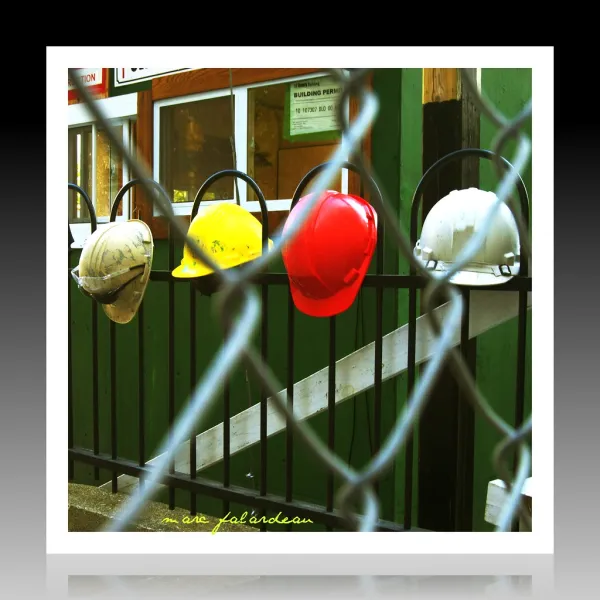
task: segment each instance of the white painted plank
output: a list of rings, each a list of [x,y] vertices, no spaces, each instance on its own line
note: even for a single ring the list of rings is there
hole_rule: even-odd
[[[488,482],[488,486],[484,520],[492,525],[498,525],[502,509],[506,501],[507,497],[506,487],[501,478]],[[531,506],[533,489],[532,478],[526,479],[520,495],[527,497],[527,504],[529,508],[530,518],[532,513]],[[520,520],[520,531],[530,531],[525,525],[521,517]]]
[[[473,291],[471,295],[470,312],[470,338],[475,337],[517,316],[518,312],[518,292]],[[336,404],[345,401],[373,387],[374,383],[374,343],[370,343],[336,362]],[[328,367],[294,384],[294,413],[299,420],[307,419],[327,409]],[[254,405],[230,418],[230,453],[233,455],[260,442],[260,404]],[[383,364],[381,380],[385,381],[406,371],[408,359],[408,325],[405,325],[384,336],[382,347]],[[223,422],[198,435],[196,439],[196,458],[198,472],[223,460]],[[433,355],[433,335],[425,316],[417,318],[416,341],[416,363],[421,364]],[[267,405],[267,433],[269,437],[285,430],[285,420],[276,410],[273,399],[269,399]],[[180,448],[175,457],[175,470],[185,473],[190,473],[190,444],[187,440]],[[137,488],[138,478],[122,474],[117,480],[119,492],[129,493]],[[443,321],[448,311],[449,304],[444,304],[433,311]],[[460,327],[454,334],[454,345],[460,344]],[[279,392],[279,397],[286,399],[287,389]],[[101,487],[108,489],[111,484],[110,480]],[[528,307],[531,308],[531,292],[528,296]],[[150,466],[158,457],[148,462]]]

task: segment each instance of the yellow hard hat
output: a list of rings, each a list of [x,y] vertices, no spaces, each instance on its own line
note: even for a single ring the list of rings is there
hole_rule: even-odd
[[[102,304],[105,314],[116,323],[125,324],[131,321],[137,313],[150,278],[154,248],[152,233],[147,224],[139,220],[130,220],[125,222],[113,222],[102,228],[95,231],[86,241],[82,250],[78,266],[72,270],[72,275],[82,292]]]
[[[262,254],[262,225],[258,219],[245,209],[236,204],[222,203],[210,206],[202,212],[197,214],[192,221],[188,230],[188,236],[193,239],[200,248],[215,261],[220,268],[227,269],[240,265],[255,259]],[[182,263],[171,272],[174,278],[197,278],[212,274],[214,270],[193,255],[189,247],[184,244]],[[273,242],[268,239],[268,248],[272,248]]]

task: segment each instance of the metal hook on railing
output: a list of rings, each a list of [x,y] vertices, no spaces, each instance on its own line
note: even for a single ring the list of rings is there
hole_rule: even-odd
[[[97,424],[98,406],[98,387],[97,383],[98,375],[97,352],[97,303],[91,302],[92,338],[92,379],[93,383],[92,394],[92,408]],[[72,447],[73,435],[73,411],[71,359],[71,298],[69,290],[68,299],[68,319],[69,323],[68,342],[69,366],[69,447]],[[84,199],[90,215],[91,234],[97,230],[97,219],[95,210],[92,202],[87,193],[79,186],[73,183],[68,183],[68,189],[76,192]],[[96,428],[93,433],[93,442],[94,452],[98,452],[99,444],[99,434]],[[99,477],[99,468],[94,468],[94,477],[97,481]],[[71,232],[69,228],[69,248],[74,241]],[[73,479],[73,473],[71,463],[69,463],[70,474],[69,478]],[[69,278],[69,286],[73,280],[71,276]]]
[[[475,156],[499,163],[512,174],[519,195],[521,215],[517,213],[510,203],[506,203],[518,224],[520,216],[522,217],[525,234],[529,235],[529,200],[526,188],[520,175],[514,166],[496,152],[477,148],[467,148],[450,153],[440,159],[430,167],[419,182],[412,200],[410,237],[413,248],[416,242],[416,237],[419,205],[426,185],[441,167],[456,159]],[[457,351],[453,348],[450,352],[451,368],[458,373],[466,387],[465,397],[470,403],[497,431],[505,436],[494,455],[494,466],[510,490],[511,485],[507,470],[501,460],[507,448],[517,443],[512,439],[516,431],[503,420],[476,388],[473,380],[467,377],[462,379],[464,365],[460,364]],[[522,483],[527,475],[531,460],[530,452],[522,443],[520,447],[519,465],[515,463],[516,481]],[[511,491],[509,506],[510,510],[504,516],[504,521],[498,529],[505,530],[506,522],[514,507],[518,505],[521,484],[516,484],[517,489]],[[519,273],[514,277],[523,278],[529,277],[530,257],[522,253]],[[527,306],[526,293],[521,289],[519,306],[520,310],[519,317],[520,325],[525,323],[525,314],[521,311]],[[416,291],[410,290],[409,311],[412,317],[416,317]],[[415,331],[414,320],[409,316],[409,343],[414,349]],[[440,325],[434,315],[430,314],[432,326],[437,336]],[[524,344],[524,327],[519,327],[519,344]],[[521,501],[520,509],[526,521],[528,516],[524,514],[524,505]],[[409,375],[409,384],[414,378],[414,370]],[[411,264],[411,275],[416,272]],[[427,305],[434,298],[430,295]]]
[[[254,179],[245,173],[235,169],[226,169],[213,174],[202,184],[195,197],[190,218],[192,222],[198,213],[203,197],[211,186],[217,181],[226,177],[233,176],[234,180],[241,179],[254,191],[260,205],[262,222],[262,252],[268,251],[269,236],[268,223],[268,211],[264,194]],[[214,273],[192,280],[192,283],[199,293],[209,296],[219,290],[222,284]],[[256,484],[253,465],[251,460],[246,478],[251,481],[254,489],[256,489]],[[247,369],[245,375],[248,397],[248,406],[252,406],[251,397],[250,383]],[[263,326],[262,335],[265,335],[265,324],[263,321]],[[263,289],[263,304],[265,301],[265,292]],[[255,516],[255,510],[252,509],[251,516]],[[239,203],[239,193],[237,197]]]
[[[453,161],[470,157],[476,157],[493,161],[498,155],[490,150],[476,148],[464,148],[450,153],[437,160],[423,175],[417,186],[411,203],[410,238],[413,248],[416,242],[418,222],[418,211],[427,185],[432,181],[433,175],[437,174],[442,168]],[[529,231],[529,217],[530,205],[527,191],[521,175],[517,173],[518,178],[516,184],[520,202],[520,208],[527,231]],[[529,256],[522,255],[519,275],[523,277],[528,276]],[[505,158],[500,155],[500,159],[506,170],[514,170],[513,165]],[[518,215],[511,205],[506,203],[517,221]],[[411,263],[409,274],[413,275],[417,272]]]
[[[116,218],[119,207],[126,193],[133,187],[140,184],[142,185],[146,183],[152,185],[160,193],[164,196],[166,200],[171,201],[167,193],[161,185],[153,179],[147,178],[138,178],[131,180],[122,186],[115,196],[111,209],[110,218],[110,222],[116,221]]]
[[[72,183],[68,183],[68,189],[72,190],[78,193],[84,200],[88,209],[90,215],[91,227],[91,233],[94,233],[97,228],[97,220],[95,210],[93,204],[91,200],[87,194],[81,187],[76,184]],[[69,228],[69,248],[74,241],[74,239],[71,232]]]
[[[331,162],[326,162],[318,165],[313,168],[302,178],[295,191],[292,198],[292,202],[290,208],[290,212],[297,204],[309,183],[320,173],[330,166]],[[377,216],[377,254],[376,258],[377,272],[380,275],[383,271],[383,250],[384,228],[384,219]],[[358,167],[352,163],[348,162],[344,162],[341,167],[349,170],[359,175],[362,174]],[[369,177],[372,188],[376,193],[380,203],[383,201],[381,192],[374,179]]]
[[[382,365],[383,329],[383,288],[379,286],[375,290],[376,300],[376,337],[374,357],[375,366]],[[382,368],[375,368],[375,398],[374,402],[375,408],[374,422],[375,432],[375,444],[378,449],[380,444]],[[330,166],[331,162],[325,162],[313,168],[302,178],[293,195],[290,212],[297,204],[309,183],[316,176]],[[385,224],[385,218],[380,217],[373,206],[377,220],[376,269],[377,276],[383,274],[384,267],[383,263],[384,255],[383,251]],[[365,173],[368,181],[377,198],[377,205],[383,204],[383,197],[378,185],[370,173]],[[349,170],[357,174],[361,177],[361,183],[365,183],[362,179],[365,175],[355,164],[347,161],[342,164],[340,168]],[[335,372],[335,341],[330,352],[330,361],[329,368]],[[288,304],[288,312],[289,318],[293,319],[294,307],[293,301],[290,294]],[[335,324],[330,330],[330,334],[335,340]],[[334,386],[329,393],[332,399],[335,395]],[[366,406],[367,415],[369,415],[368,402]],[[359,313],[357,308],[357,318]]]
[[[263,220],[263,250],[268,242],[268,210],[263,192],[258,185],[255,180],[245,173],[241,171],[233,169],[225,169],[210,176],[201,186],[196,195],[192,209],[191,218],[193,220],[197,214],[203,197],[210,187],[217,181],[223,178],[230,176],[242,179],[246,183],[250,186],[256,195],[261,209],[261,216]]]
[[[197,216],[203,197],[211,186],[217,181],[226,177],[232,177],[243,180],[254,191],[260,205],[262,224],[262,248],[264,253],[268,248],[269,239],[268,222],[268,211],[264,194],[254,179],[245,173],[235,169],[226,169],[215,173],[206,179],[198,191],[195,197],[190,218],[190,223]],[[221,289],[222,284],[219,277],[215,272],[196,279],[190,279],[197,291],[203,295],[209,296]],[[235,270],[238,268],[233,266],[230,270]]]

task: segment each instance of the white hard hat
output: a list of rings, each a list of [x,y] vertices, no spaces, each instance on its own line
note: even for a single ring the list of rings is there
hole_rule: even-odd
[[[426,269],[442,272],[449,269],[471,237],[476,234],[483,224],[487,214],[498,199],[495,193],[474,188],[455,190],[437,202],[429,212],[423,225],[420,238],[417,242],[413,252]],[[482,245],[471,261],[450,278],[451,282],[458,285],[479,286],[495,285],[504,283],[519,273],[520,263],[520,248],[518,228],[510,208],[503,203],[498,209]]]
[[[130,322],[137,313],[149,281],[153,255],[153,236],[147,224],[139,220],[131,220],[124,222],[113,222],[102,228],[95,231],[85,242],[78,266],[72,270],[72,275],[82,292],[102,304],[104,312],[112,321],[122,324]]]

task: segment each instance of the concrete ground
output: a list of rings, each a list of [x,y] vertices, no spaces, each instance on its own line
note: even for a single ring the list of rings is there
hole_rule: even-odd
[[[110,493],[93,486],[73,483],[69,483],[69,494],[68,527],[70,531],[90,532],[101,530],[105,525],[116,513],[119,508],[129,496],[121,493]],[[211,516],[199,514],[195,518],[190,516],[189,512],[179,508],[172,510],[165,504],[151,501],[139,515],[130,531],[143,532],[162,531],[160,532],[186,531],[205,532],[212,531],[219,523],[219,519]],[[238,524],[222,523],[218,529],[218,533],[247,531],[252,532],[260,532],[257,528]]]

